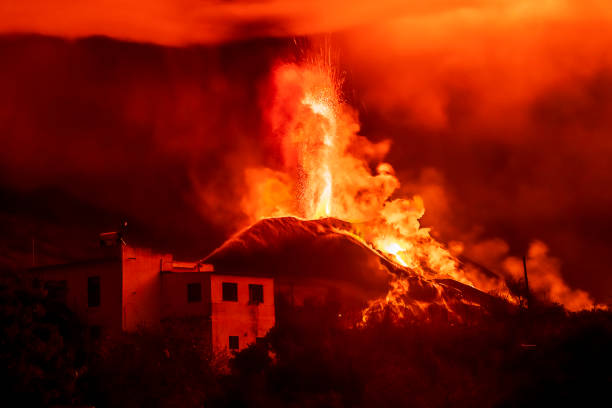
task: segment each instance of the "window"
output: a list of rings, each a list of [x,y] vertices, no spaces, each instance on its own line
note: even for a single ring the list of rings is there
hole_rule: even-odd
[[[252,304],[257,304],[262,303],[264,302],[264,298],[263,285],[257,284],[249,284],[249,303]]]
[[[99,340],[101,338],[102,334],[102,327],[98,325],[95,325],[90,327],[90,337],[95,340]]]
[[[53,301],[62,302],[66,302],[67,292],[67,280],[52,281],[45,281],[44,288],[47,292],[47,296],[49,300]]]
[[[238,300],[238,285],[237,283],[233,283],[223,282],[222,285],[222,297],[223,301],[232,301],[237,302]]]
[[[196,302],[200,302],[202,301],[202,297],[201,284],[199,283],[189,283],[191,284],[187,284],[187,300],[189,303]]]
[[[239,348],[239,336],[229,336],[229,349],[232,350],[238,350]]]
[[[101,302],[101,293],[100,276],[94,276],[92,277],[88,277],[88,307],[96,307],[100,306]]]

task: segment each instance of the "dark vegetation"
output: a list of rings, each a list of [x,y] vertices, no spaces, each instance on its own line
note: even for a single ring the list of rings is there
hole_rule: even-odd
[[[392,406],[435,407],[441,406],[464,407],[586,406],[607,404],[612,383],[612,314],[600,311],[566,314],[560,307],[539,305],[527,313],[483,318],[481,322],[467,326],[436,322],[393,322],[388,316],[365,328],[346,329],[335,302],[298,308],[278,307],[278,325],[264,341],[237,354],[225,371],[203,352],[200,340],[166,332],[159,335],[142,334],[98,339],[91,338],[66,309],[20,287],[13,279],[4,278],[0,290],[0,369],[2,373],[2,406],[182,407],[260,407],[381,407]]]
[[[2,274],[0,278],[0,391],[3,406],[45,406],[58,401],[71,403],[78,393],[77,383],[87,366],[87,353],[84,347],[83,328],[65,306],[41,298],[22,288],[13,276]]]

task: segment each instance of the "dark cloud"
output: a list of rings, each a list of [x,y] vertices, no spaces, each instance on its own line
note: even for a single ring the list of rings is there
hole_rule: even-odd
[[[101,37],[72,41],[34,36],[12,36],[0,38],[0,53],[3,63],[0,69],[0,125],[2,148],[0,155],[0,178],[4,195],[11,199],[3,200],[3,211],[8,219],[43,221],[46,229],[81,225],[85,236],[96,232],[94,228],[114,229],[122,218],[129,219],[133,236],[150,245],[198,258],[218,244],[232,227],[210,223],[211,217],[202,216],[204,211],[215,212],[214,208],[204,208],[193,186],[195,176],[204,186],[219,183],[220,196],[229,192],[222,181],[234,176],[232,172],[257,158],[260,121],[258,98],[260,85],[272,64],[285,47],[281,41],[263,41],[220,47],[167,48],[119,42]],[[34,227],[17,240],[27,253],[30,246],[30,235],[38,235]],[[239,154],[244,160],[230,166],[221,152]],[[100,224],[100,213],[113,215]],[[46,218],[51,211],[57,213],[57,217]],[[11,210],[10,202],[20,202]]]

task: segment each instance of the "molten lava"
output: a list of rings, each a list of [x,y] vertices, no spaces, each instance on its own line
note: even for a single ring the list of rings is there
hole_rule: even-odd
[[[247,170],[246,177],[250,190],[242,202],[244,211],[254,223],[263,218],[292,216],[303,220],[313,220],[330,217],[348,222],[349,227],[336,226],[335,231],[355,238],[395,264],[399,269],[410,273],[394,273],[388,294],[371,302],[363,314],[364,321],[377,311],[391,310],[396,317],[419,313],[426,306],[408,298],[415,275],[430,282],[436,293],[436,303],[448,309],[439,281],[450,280],[488,292],[495,292],[514,304],[518,300],[510,293],[502,279],[481,279],[480,275],[462,267],[461,263],[446,247],[431,236],[430,229],[421,227],[420,220],[426,211],[422,197],[402,198],[392,197],[400,185],[391,165],[382,161],[390,148],[390,142],[373,143],[358,134],[360,128],[356,112],[340,98],[340,82],[330,64],[312,62],[302,64],[288,63],[277,66],[272,75],[273,95],[267,114],[273,140],[280,148],[283,163],[280,169],[254,168]]]

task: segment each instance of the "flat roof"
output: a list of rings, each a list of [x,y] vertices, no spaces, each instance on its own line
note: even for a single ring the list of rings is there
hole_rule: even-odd
[[[211,264],[200,264],[196,262],[167,261],[162,262],[161,268],[161,272],[166,273],[194,273],[201,272],[209,273],[214,272],[214,266]]]

